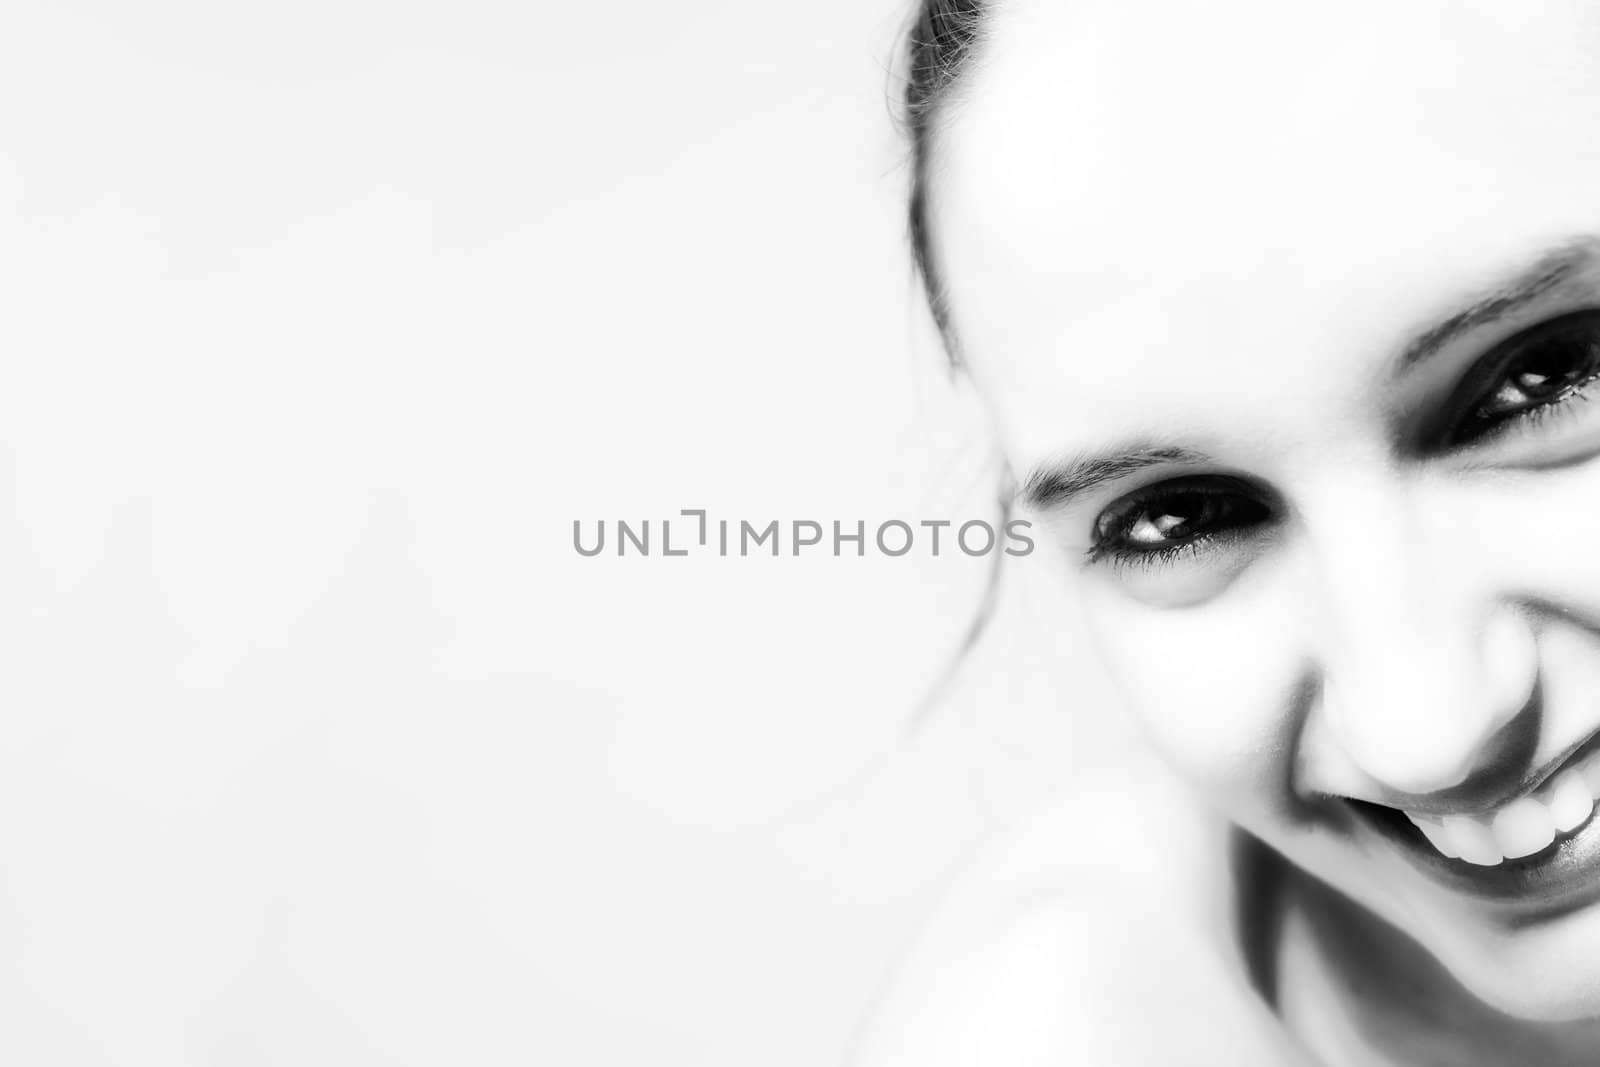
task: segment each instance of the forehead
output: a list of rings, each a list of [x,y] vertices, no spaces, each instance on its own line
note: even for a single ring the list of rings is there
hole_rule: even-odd
[[[1238,2],[1126,4],[1102,0],[1000,0],[975,65],[947,112],[930,189],[937,257],[963,352],[1017,450],[1035,452],[1098,446],[1105,435],[1247,426],[1266,434],[1305,424],[1305,408],[1336,412],[1413,333],[1553,245],[1600,233],[1600,40],[1589,5],[1551,0],[1435,3],[1361,0],[1319,5]]]

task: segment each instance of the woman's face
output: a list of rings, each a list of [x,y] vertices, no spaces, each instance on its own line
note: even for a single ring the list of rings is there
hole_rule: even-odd
[[[1600,733],[1600,21],[1592,5],[1560,1],[1132,4],[1103,0],[1003,0],[972,68],[947,106],[930,188],[936,249],[962,354],[992,407],[1029,504],[1062,548],[1063,593],[1083,605],[1106,659],[1155,746],[1204,798],[1303,866],[1412,934],[1482,998],[1527,1018],[1600,1017],[1600,817],[1584,824],[1600,776],[1581,773]]]

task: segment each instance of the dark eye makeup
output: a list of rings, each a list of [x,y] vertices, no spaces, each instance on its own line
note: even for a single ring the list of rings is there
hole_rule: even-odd
[[[1096,521],[1090,555],[1093,560],[1112,559],[1118,562],[1151,565],[1225,541],[1245,537],[1276,519],[1280,509],[1273,494],[1263,485],[1237,475],[1205,474],[1163,481],[1125,496],[1103,511]]]
[[[1431,417],[1423,418],[1413,439],[1416,453],[1427,456],[1492,447],[1496,440],[1516,433],[1532,433],[1600,392],[1600,308],[1565,314],[1531,327],[1490,350],[1471,367]],[[1280,500],[1265,484],[1237,474],[1190,474],[1144,487],[1113,502],[1095,520],[1088,554],[1090,561],[1149,567],[1250,540],[1277,521],[1285,509]]]
[[[1559,316],[1531,328],[1496,347],[1474,365],[1422,435],[1420,443],[1423,452],[1438,452],[1484,443],[1533,419],[1545,418],[1568,403],[1585,399],[1589,388],[1600,378],[1600,310],[1590,309]]]

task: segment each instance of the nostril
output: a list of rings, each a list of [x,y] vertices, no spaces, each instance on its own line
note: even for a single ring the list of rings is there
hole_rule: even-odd
[[[1528,794],[1535,785],[1554,772],[1549,766],[1541,770],[1534,762],[1538,737],[1537,730],[1523,729],[1524,720],[1518,718],[1503,726],[1482,750],[1486,758],[1471,768],[1470,773],[1450,786],[1436,789],[1405,789],[1390,787],[1381,793],[1381,803],[1405,812],[1455,815],[1492,812],[1504,807],[1514,798]],[[1595,766],[1600,769],[1600,749],[1596,749]],[[1600,782],[1600,770],[1595,775]]]
[[[1525,616],[1509,610],[1488,619],[1475,642],[1459,643],[1453,656],[1448,645],[1407,643],[1408,656],[1393,646],[1359,660],[1348,661],[1322,678],[1322,709],[1345,756],[1379,787],[1397,794],[1422,795],[1446,792],[1477,792],[1487,783],[1514,779],[1526,771],[1539,739],[1540,724],[1539,643]]]
[[[1401,789],[1416,796],[1431,795],[1447,798],[1455,805],[1470,798],[1503,796],[1523,780],[1534,765],[1539,738],[1539,713],[1536,691],[1534,697],[1501,722],[1492,734],[1476,747],[1464,753],[1460,764],[1451,774],[1452,781],[1447,784],[1424,789]],[[1469,808],[1482,805],[1475,802],[1464,804]]]

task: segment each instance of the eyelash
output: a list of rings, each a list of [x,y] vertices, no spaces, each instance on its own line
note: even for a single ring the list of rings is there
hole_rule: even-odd
[[[1465,403],[1445,403],[1447,424],[1435,450],[1467,452],[1544,431],[1549,425],[1572,417],[1575,408],[1597,398],[1600,381],[1600,311],[1592,310],[1559,317],[1525,332],[1478,363],[1489,368],[1486,373],[1470,372],[1459,392],[1467,395]],[[1147,571],[1175,564],[1187,557],[1198,557],[1220,541],[1242,539],[1270,523],[1280,512],[1269,491],[1237,477],[1216,475],[1184,478],[1161,483],[1130,495],[1102,513],[1086,555],[1090,563],[1108,562],[1120,571],[1132,569]],[[1539,342],[1560,339],[1561,330],[1570,329],[1575,321],[1590,327],[1594,339],[1585,377],[1546,401],[1506,413],[1481,432],[1459,441],[1451,437],[1455,426],[1489,404],[1501,384],[1507,382],[1523,357],[1534,352]],[[1153,547],[1133,548],[1125,540],[1141,518],[1152,516],[1160,503],[1184,496],[1213,494],[1222,499],[1233,493],[1263,513],[1259,520]]]
[[[1421,441],[1423,453],[1467,452],[1516,436],[1536,432],[1552,420],[1568,414],[1572,404],[1589,398],[1590,390],[1600,378],[1600,311],[1591,309],[1558,316],[1523,332],[1497,348],[1467,373],[1454,395],[1442,405],[1441,419]],[[1477,433],[1468,424],[1481,408],[1492,404],[1498,390],[1507,383],[1520,390],[1522,386],[1512,381],[1515,371],[1526,366],[1525,359],[1532,357],[1537,368],[1540,353],[1552,345],[1559,357],[1572,354],[1561,347],[1575,344],[1582,347],[1573,365],[1584,375],[1577,383],[1559,386],[1559,392],[1548,399],[1505,414]]]
[[[1538,432],[1546,423],[1559,421],[1572,415],[1571,407],[1596,399],[1591,392],[1600,381],[1600,375],[1595,375],[1578,385],[1571,387],[1568,392],[1554,400],[1509,416],[1505,422],[1481,436],[1473,439],[1470,448],[1511,437]]]
[[[1459,447],[1464,451],[1487,446],[1492,443],[1504,442],[1508,438],[1530,435],[1541,431],[1548,423],[1560,421],[1573,415],[1572,408],[1595,399],[1594,391],[1600,384],[1600,370],[1580,383],[1571,387],[1554,400],[1511,414],[1494,427]]]
[[[1109,562],[1119,570],[1134,569],[1146,571],[1175,564],[1187,556],[1197,556],[1216,537],[1203,535],[1192,539],[1157,548],[1135,550],[1102,542],[1091,546],[1087,554],[1090,563]]]
[[[1090,562],[1108,561],[1120,569],[1133,568],[1148,570],[1173,564],[1186,557],[1197,556],[1217,542],[1247,536],[1249,531],[1269,523],[1280,511],[1269,491],[1244,478],[1226,475],[1201,475],[1159,483],[1145,490],[1136,492],[1107,511],[1097,523],[1097,533],[1087,552]],[[1261,516],[1246,525],[1231,526],[1219,533],[1204,533],[1157,547],[1133,548],[1123,542],[1139,518],[1152,513],[1154,506],[1181,496],[1200,496],[1222,501],[1245,502],[1243,507],[1259,509]]]

